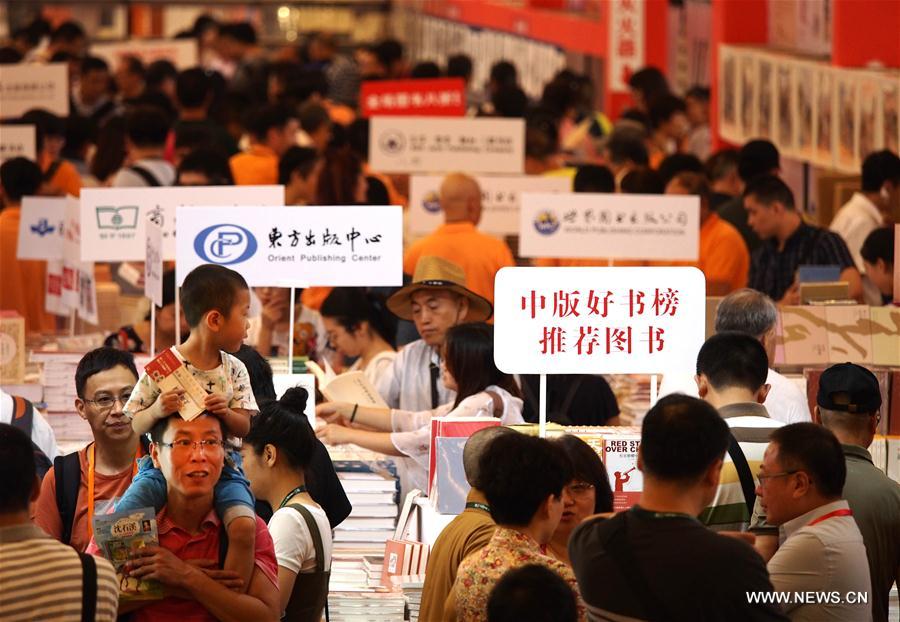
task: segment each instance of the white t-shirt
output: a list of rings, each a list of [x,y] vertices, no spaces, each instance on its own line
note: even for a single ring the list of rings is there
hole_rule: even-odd
[[[392,350],[386,350],[375,355],[368,363],[365,368],[361,368],[360,363],[361,359],[357,359],[347,371],[362,371],[366,378],[375,386],[379,386],[380,379],[391,367],[398,353]]]
[[[296,510],[290,507],[284,507],[274,512],[269,522],[268,527],[274,543],[275,553],[278,565],[296,573],[313,573],[317,563],[313,539],[303,516]],[[318,506],[303,503],[304,507],[309,510],[316,522],[321,537],[325,562],[324,568],[327,572],[331,568],[332,548],[332,536],[330,524],[324,511]]]
[[[316,358],[322,358],[327,348],[328,340],[326,331],[319,312],[297,303],[295,310],[295,342],[302,342],[315,352]],[[287,322],[280,326],[276,326],[272,333],[272,346],[275,350],[274,356],[287,357],[287,345],[289,338],[289,327]],[[262,315],[255,315],[249,319],[249,327],[245,343],[254,347],[258,344],[259,336],[262,326]],[[297,331],[306,330],[311,326],[315,334],[301,335]]]
[[[160,186],[170,186],[174,185],[177,173],[175,168],[171,163],[159,158],[148,158],[137,161],[132,165],[146,170],[158,181]],[[133,171],[128,166],[124,166],[116,173],[111,185],[114,187],[149,187],[149,185],[143,177]]]

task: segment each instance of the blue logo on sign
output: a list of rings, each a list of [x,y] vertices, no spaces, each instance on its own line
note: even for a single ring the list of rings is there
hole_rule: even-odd
[[[32,225],[30,228],[33,233],[35,233],[41,237],[43,237],[54,232],[56,228],[53,226],[49,225],[48,219],[43,218],[39,220],[37,225]]]
[[[197,255],[208,262],[223,265],[229,265],[246,261],[254,255],[258,247],[258,243],[252,233],[241,226],[230,224],[217,224],[204,229],[196,236],[194,243],[194,249]]]
[[[538,214],[534,221],[534,227],[541,235],[549,235],[555,233],[561,224],[553,212],[548,210]]]
[[[436,213],[440,212],[440,202],[438,194],[433,191],[429,191],[423,199],[423,207],[426,212],[432,213]]]

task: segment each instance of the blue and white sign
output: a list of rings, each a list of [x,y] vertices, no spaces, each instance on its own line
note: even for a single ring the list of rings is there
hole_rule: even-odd
[[[398,206],[307,206],[300,208],[265,209],[261,206],[229,207],[182,206],[177,208],[178,230],[176,259],[178,283],[195,267],[205,264],[218,264],[240,272],[250,286],[306,287],[311,286],[397,286],[402,284],[402,208]]]
[[[23,197],[18,235],[17,258],[21,260],[55,260],[63,258],[63,234],[67,202],[67,198]]]
[[[154,223],[162,228],[162,260],[175,260],[175,208],[181,205],[204,206],[230,206],[251,205],[261,207],[282,207],[284,203],[284,188],[279,185],[267,186],[220,186],[113,188],[84,188],[81,194],[81,258],[86,261],[143,261],[145,256],[146,222]],[[216,214],[207,213],[208,222],[216,221]]]

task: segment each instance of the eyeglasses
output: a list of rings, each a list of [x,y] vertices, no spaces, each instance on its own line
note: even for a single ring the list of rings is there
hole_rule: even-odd
[[[170,443],[160,442],[156,444],[170,448],[173,452],[186,453],[199,447],[202,452],[225,448],[225,442],[217,439],[208,439],[200,441],[193,441],[186,439],[179,439]]]
[[[795,474],[799,472],[799,470],[792,470],[778,473],[770,474],[759,474],[758,477],[761,486],[765,486],[768,480],[769,480]]]
[[[91,400],[82,400],[86,403],[94,404],[100,412],[108,412],[119,402],[124,407],[131,395],[132,390],[130,389],[122,393],[118,398],[110,395],[104,395],[97,399]]]
[[[572,484],[565,486],[565,490],[572,496],[580,497],[585,495],[595,488],[593,484],[582,482],[577,482]]]

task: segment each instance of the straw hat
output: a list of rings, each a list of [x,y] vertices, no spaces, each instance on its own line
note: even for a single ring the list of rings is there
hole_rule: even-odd
[[[493,310],[490,302],[465,287],[465,272],[456,264],[436,256],[422,256],[417,263],[412,282],[394,293],[386,302],[388,309],[401,319],[412,320],[411,296],[416,292],[427,289],[451,291],[467,298],[469,302],[469,309],[464,321],[471,322],[485,321],[491,317]]]

